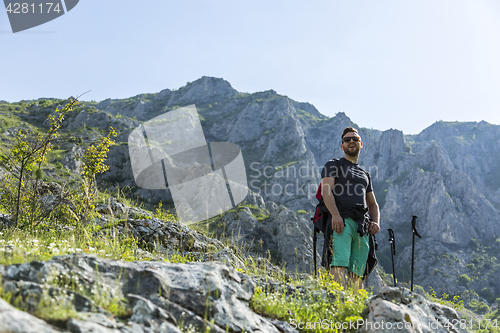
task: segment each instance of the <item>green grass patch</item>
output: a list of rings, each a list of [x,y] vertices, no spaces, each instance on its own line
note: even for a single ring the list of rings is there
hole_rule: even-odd
[[[335,326],[330,326],[335,323],[354,322],[362,319],[361,313],[365,307],[365,302],[370,294],[365,290],[356,291],[352,289],[344,290],[342,286],[334,282],[330,274],[321,269],[316,280],[303,281],[298,280],[291,283],[295,288],[286,288],[271,292],[267,292],[258,286],[255,293],[250,302],[250,307],[257,313],[288,322],[295,328],[302,332],[316,332],[335,331]],[[302,292],[304,287],[308,292]],[[296,288],[301,285],[303,288]]]

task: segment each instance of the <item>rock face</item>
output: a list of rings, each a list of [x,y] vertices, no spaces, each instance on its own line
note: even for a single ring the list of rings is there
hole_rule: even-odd
[[[75,310],[76,316],[71,319],[59,321],[58,326],[72,332],[180,332],[191,327],[196,331],[204,331],[209,326],[213,332],[280,332],[273,323],[249,310],[248,303],[254,292],[254,284],[249,277],[227,266],[215,262],[204,263],[175,264],[163,262],[127,262],[110,260],[84,255],[66,255],[44,262],[34,262],[27,264],[0,266],[3,290],[10,292],[21,304],[32,304],[31,310],[36,313],[39,300],[43,300],[44,292],[59,296],[58,302]],[[60,331],[51,325],[24,312],[15,309],[0,299],[0,331],[5,332],[55,332]],[[114,303],[123,307],[122,318],[126,319],[125,323],[116,320],[109,311],[101,305]]]
[[[77,174],[81,174],[82,170],[81,168],[83,164],[83,162],[76,157],[82,158],[84,152],[83,148],[73,145],[69,150],[63,157],[62,161],[61,162],[64,167],[73,172]]]
[[[403,332],[420,332],[424,333],[439,332],[468,332],[465,320],[460,323],[460,317],[454,309],[440,304],[427,301],[423,296],[413,293],[413,294],[407,289],[387,287],[382,287],[377,295],[374,295],[369,301],[366,318],[360,332],[390,332],[394,331]]]
[[[271,257],[275,264],[284,265],[289,272],[311,272],[313,263],[312,233],[310,223],[303,215],[299,215],[284,206],[278,206],[274,203],[269,201],[264,204],[262,198],[258,195],[253,194],[253,202],[260,202],[261,206],[245,207],[227,213],[221,218],[222,226],[218,232],[219,236],[227,237],[230,242],[246,249],[251,254]]]

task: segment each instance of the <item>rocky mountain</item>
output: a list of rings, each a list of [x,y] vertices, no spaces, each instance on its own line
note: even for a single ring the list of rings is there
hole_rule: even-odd
[[[290,246],[279,244],[280,230],[296,230],[297,244],[304,262],[309,263],[312,255],[309,216],[273,215],[270,202],[286,207],[295,214],[298,210],[312,211],[316,202],[314,197],[319,181],[319,172],[326,161],[343,155],[340,146],[340,135],[344,127],[353,126],[359,129],[364,143],[359,162],[372,174],[376,196],[380,205],[382,229],[378,237],[380,262],[388,272],[392,271],[386,229],[394,228],[397,242],[396,271],[399,281],[409,281],[411,250],[411,216],[418,215],[418,229],[423,238],[416,241],[415,283],[427,288],[431,286],[439,293],[461,294],[474,289],[473,298],[492,300],[500,295],[500,283],[496,277],[500,271],[497,261],[500,227],[500,126],[479,122],[437,122],[417,135],[407,135],[396,129],[384,131],[357,127],[342,111],[330,118],[323,115],[311,104],[297,102],[272,90],[250,94],[238,92],[224,79],[203,77],[176,90],[167,89],[155,94],[142,94],[126,99],[108,99],[99,103],[89,102],[66,123],[65,128],[84,140],[99,137],[110,125],[118,129],[118,144],[110,152],[108,162],[111,167],[101,180],[105,186],[130,186],[134,194],[152,203],[172,201],[168,191],[139,189],[135,185],[126,145],[128,134],[142,122],[182,106],[196,104],[206,139],[210,142],[231,142],[241,146],[250,189],[261,197],[268,214],[258,220],[251,209],[228,213],[225,226],[240,231],[240,237],[255,242],[264,239],[258,235],[270,235],[268,245],[281,260],[290,254]],[[55,106],[46,107],[40,101],[28,103],[22,119],[34,124],[41,123]],[[74,172],[78,167],[70,158],[78,149],[77,139],[72,146],[63,146],[68,155],[64,165]],[[288,267],[303,267],[302,263],[286,258]],[[465,274],[471,281],[459,284],[459,277]],[[291,224],[278,230],[273,224]]]

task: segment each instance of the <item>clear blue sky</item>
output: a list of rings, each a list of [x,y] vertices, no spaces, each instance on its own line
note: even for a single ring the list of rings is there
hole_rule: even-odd
[[[236,89],[243,92],[254,92],[272,89],[295,100],[313,103],[322,114],[332,116],[342,110],[360,126],[379,129],[397,128],[414,135],[437,120],[481,121],[500,124],[500,2],[493,0],[399,0],[337,1],[189,0],[175,1],[153,0],[80,0],[79,4],[70,12],[55,20],[22,33],[12,34],[5,11],[0,11],[0,100],[15,101],[45,97],[64,98],[92,90],[84,99],[100,101],[106,98],[124,98],[143,93],[177,88],[204,75],[225,78]]]

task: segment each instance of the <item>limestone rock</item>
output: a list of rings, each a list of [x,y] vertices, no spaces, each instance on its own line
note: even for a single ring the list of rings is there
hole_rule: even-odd
[[[381,287],[377,295],[374,296],[369,300],[367,317],[360,332],[391,332],[395,330],[402,332],[421,332],[425,333],[438,332],[469,332],[465,329],[460,327],[460,318],[455,310],[440,304],[429,302],[422,296],[415,293],[411,294],[408,289],[395,288],[391,287]]]
[[[73,172],[73,173],[80,174],[82,170],[81,168],[83,164],[83,162],[75,157],[77,156],[81,158],[83,155],[84,151],[82,147],[79,147],[75,145],[72,145],[72,146],[69,150],[63,157],[61,161],[64,167]]]
[[[0,299],[0,331],[3,332],[22,333],[27,332],[53,333],[60,332],[59,330],[55,328],[43,321],[25,312],[19,310],[15,308],[11,305],[2,299]]]
[[[213,262],[203,263],[176,264],[156,261],[125,262],[75,254],[56,257],[46,262],[35,262],[1,267],[3,289],[8,284],[14,300],[24,296],[21,288],[13,288],[12,284],[37,287],[43,285],[63,291],[70,286],[61,284],[60,281],[76,281],[79,290],[70,292],[79,296],[66,299],[78,311],[78,316],[67,321],[67,329],[74,332],[180,332],[179,325],[191,326],[198,332],[210,326],[214,332],[277,332],[281,331],[273,323],[250,310],[248,303],[254,292],[254,284],[248,276],[225,265]],[[26,313],[14,309],[4,301],[0,299],[0,331],[25,332],[34,329],[38,332],[56,332],[52,326]],[[77,305],[77,297],[83,297],[87,303],[94,304],[90,298],[99,295],[104,305],[112,300],[120,300],[129,311],[130,317],[126,324],[116,321],[105,311],[96,307],[82,307]],[[85,297],[79,294],[87,289],[92,293]],[[34,309],[38,306],[38,302],[31,302]]]

